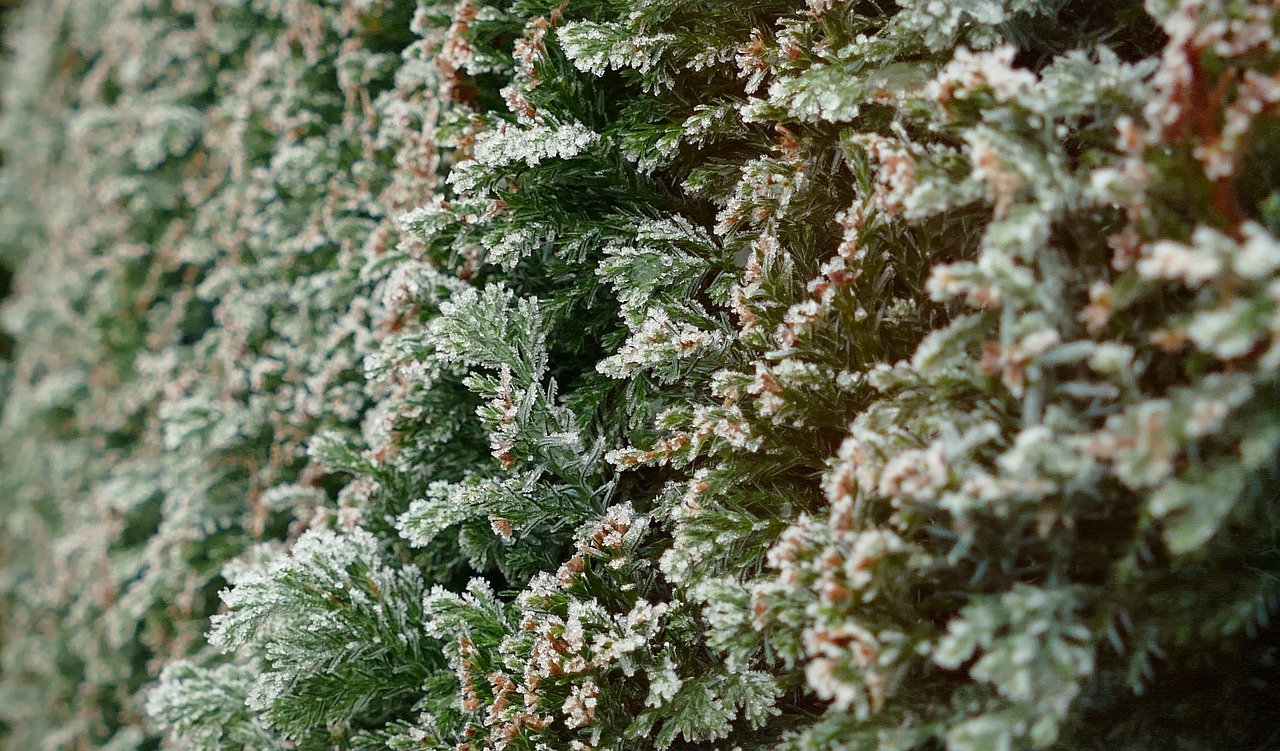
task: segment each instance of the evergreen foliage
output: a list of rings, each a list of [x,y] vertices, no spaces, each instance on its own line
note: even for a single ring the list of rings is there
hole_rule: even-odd
[[[884,0],[30,0],[7,18],[0,182],[0,261],[17,269],[2,321],[15,346],[2,372],[0,744],[15,749],[779,750],[1264,749],[1278,738],[1275,612],[1280,591],[1280,172],[1280,8],[1262,0]]]

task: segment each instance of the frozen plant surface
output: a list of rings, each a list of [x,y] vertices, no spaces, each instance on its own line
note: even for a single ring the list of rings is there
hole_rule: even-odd
[[[1263,0],[979,1],[697,0],[31,0],[8,15],[0,136],[0,259],[16,273],[1,319],[11,341],[0,422],[0,743],[11,749],[291,749],[932,751],[1262,749],[1276,737],[1280,484],[1280,8]]]

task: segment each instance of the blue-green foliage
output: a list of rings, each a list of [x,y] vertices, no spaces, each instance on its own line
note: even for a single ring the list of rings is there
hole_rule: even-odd
[[[14,342],[0,443],[4,503],[0,702],[6,747],[143,749],[772,750],[1252,749],[1274,733],[1273,617],[1278,597],[1276,459],[1280,452],[1280,179],[1271,168],[1280,129],[1280,13],[1249,0],[866,2],[775,0],[399,0],[33,1],[13,18],[14,55],[4,78],[6,162],[0,173],[0,255],[20,268],[3,320]]]

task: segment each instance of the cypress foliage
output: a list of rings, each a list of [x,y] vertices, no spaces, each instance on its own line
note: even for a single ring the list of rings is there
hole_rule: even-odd
[[[1280,13],[1263,0],[982,1],[688,0],[30,0],[9,17],[0,178],[0,258],[18,269],[2,320],[15,348],[3,371],[0,742],[13,749],[728,749],[777,751],[1267,748],[1276,742],[1280,409],[1280,177],[1271,166],[1280,139]]]

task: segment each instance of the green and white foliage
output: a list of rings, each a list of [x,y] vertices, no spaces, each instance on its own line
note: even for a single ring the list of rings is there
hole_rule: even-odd
[[[229,612],[212,617],[211,644],[226,650],[260,653],[270,668],[258,674],[246,697],[247,708],[261,713],[285,740],[302,740],[318,726],[348,726],[358,719],[364,724],[395,714],[398,707],[411,705],[415,697],[406,693],[403,685],[414,686],[430,675],[433,654],[421,632],[424,584],[420,570],[412,565],[392,566],[383,560],[376,537],[359,527],[341,534],[323,528],[306,532],[286,555],[231,577],[233,588],[222,596]],[[149,697],[152,703],[161,702],[172,691],[172,679]]]
[[[3,716],[13,748],[154,748],[158,733],[144,722],[140,692],[163,662],[197,656],[222,587],[221,568],[256,539],[281,538],[328,506],[336,483],[308,464],[306,445],[319,427],[355,429],[368,405],[361,360],[391,318],[373,304],[387,275],[377,264],[394,244],[395,214],[423,200],[435,177],[401,168],[436,158],[424,145],[435,102],[392,93],[398,75],[406,88],[425,66],[399,65],[413,9],[401,4],[138,2],[32,3],[11,15],[12,39],[22,40],[4,86],[6,143],[31,143],[6,162],[5,198],[5,257],[23,258],[4,324],[16,341],[3,421],[5,522]]]
[[[1280,314],[1280,12],[1263,0],[984,0],[980,2],[797,0],[218,0],[31,0],[12,19],[13,57],[5,71],[0,256],[19,270],[3,321],[16,346],[4,376],[0,711],[5,747],[61,749],[843,750],[1260,749],[1274,734],[1277,588]]]

